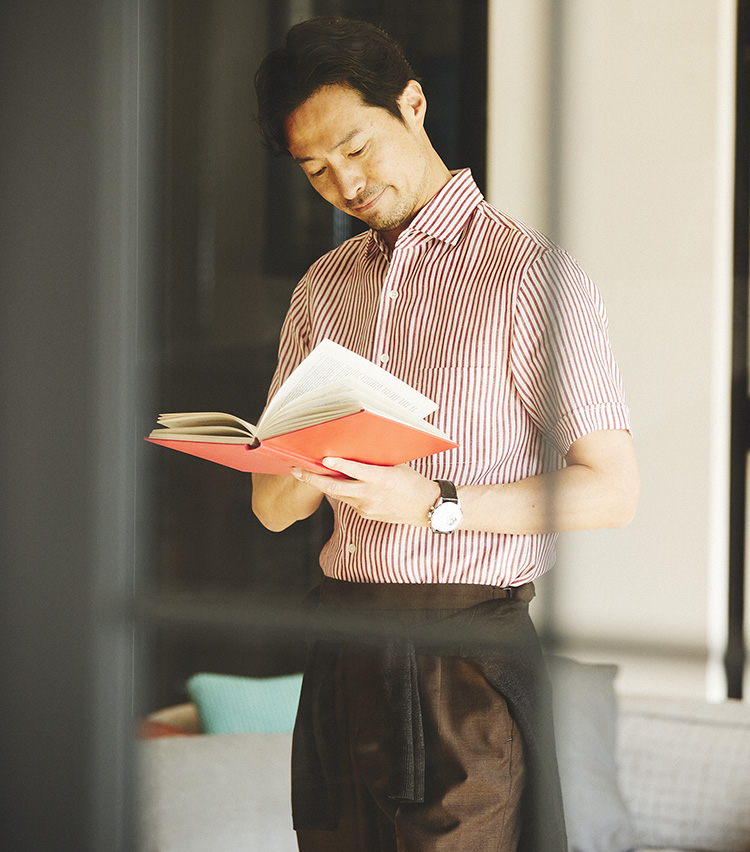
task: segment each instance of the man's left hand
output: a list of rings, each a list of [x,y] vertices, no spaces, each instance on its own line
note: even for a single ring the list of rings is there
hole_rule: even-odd
[[[327,458],[322,461],[326,467],[345,475],[348,479],[334,478],[317,474],[298,468],[293,469],[292,473],[298,480],[312,485],[332,499],[350,505],[361,517],[382,522],[426,526],[428,521],[428,511],[440,494],[439,486],[433,481],[426,478],[405,464],[392,467],[376,466],[338,458]]]

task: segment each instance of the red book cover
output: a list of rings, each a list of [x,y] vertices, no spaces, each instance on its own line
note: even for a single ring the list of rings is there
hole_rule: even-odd
[[[288,474],[292,466],[302,467],[315,472],[339,476],[322,465],[322,459],[329,456],[340,457],[371,464],[392,466],[455,448],[457,444],[449,439],[391,419],[364,409],[355,413],[264,440],[255,447],[245,443],[230,442],[191,440],[170,439],[166,428],[164,438],[152,435],[145,440],[245,472]]]

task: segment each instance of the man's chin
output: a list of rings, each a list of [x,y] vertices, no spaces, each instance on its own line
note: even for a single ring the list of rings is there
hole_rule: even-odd
[[[344,212],[362,222],[368,227],[377,232],[381,232],[386,233],[406,226],[413,216],[410,212],[406,214],[400,211],[389,214],[378,211],[367,211],[363,213],[359,213],[351,208],[342,208]]]
[[[390,232],[406,226],[413,216],[409,215],[395,215],[389,216],[377,215],[373,215],[363,220],[369,227],[378,232]]]

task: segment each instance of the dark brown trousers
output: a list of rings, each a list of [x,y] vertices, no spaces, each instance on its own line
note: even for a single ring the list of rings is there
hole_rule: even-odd
[[[383,741],[389,728],[382,694],[378,690],[379,679],[373,676],[374,654],[366,645],[350,644],[339,653],[336,672],[337,718],[339,733],[339,786],[342,816],[336,831],[298,831],[300,852],[476,852],[516,852],[520,827],[520,805],[525,773],[523,745],[505,701],[470,661],[459,657],[420,655],[416,659],[425,748],[425,794],[423,803],[402,803],[385,795],[389,773],[387,744]],[[454,612],[455,608],[409,610],[407,617],[413,621],[440,619]],[[492,596],[492,590],[468,586],[458,607],[474,605],[477,596]],[[438,592],[437,602],[444,607],[444,593]]]

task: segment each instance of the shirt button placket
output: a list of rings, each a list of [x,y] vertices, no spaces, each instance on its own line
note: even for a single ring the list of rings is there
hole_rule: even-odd
[[[391,320],[391,315],[395,301],[398,297],[398,281],[401,274],[402,258],[402,252],[395,251],[393,255],[383,284],[380,300],[375,340],[375,355],[377,362],[383,367],[390,361],[390,355],[387,350],[386,343]]]

